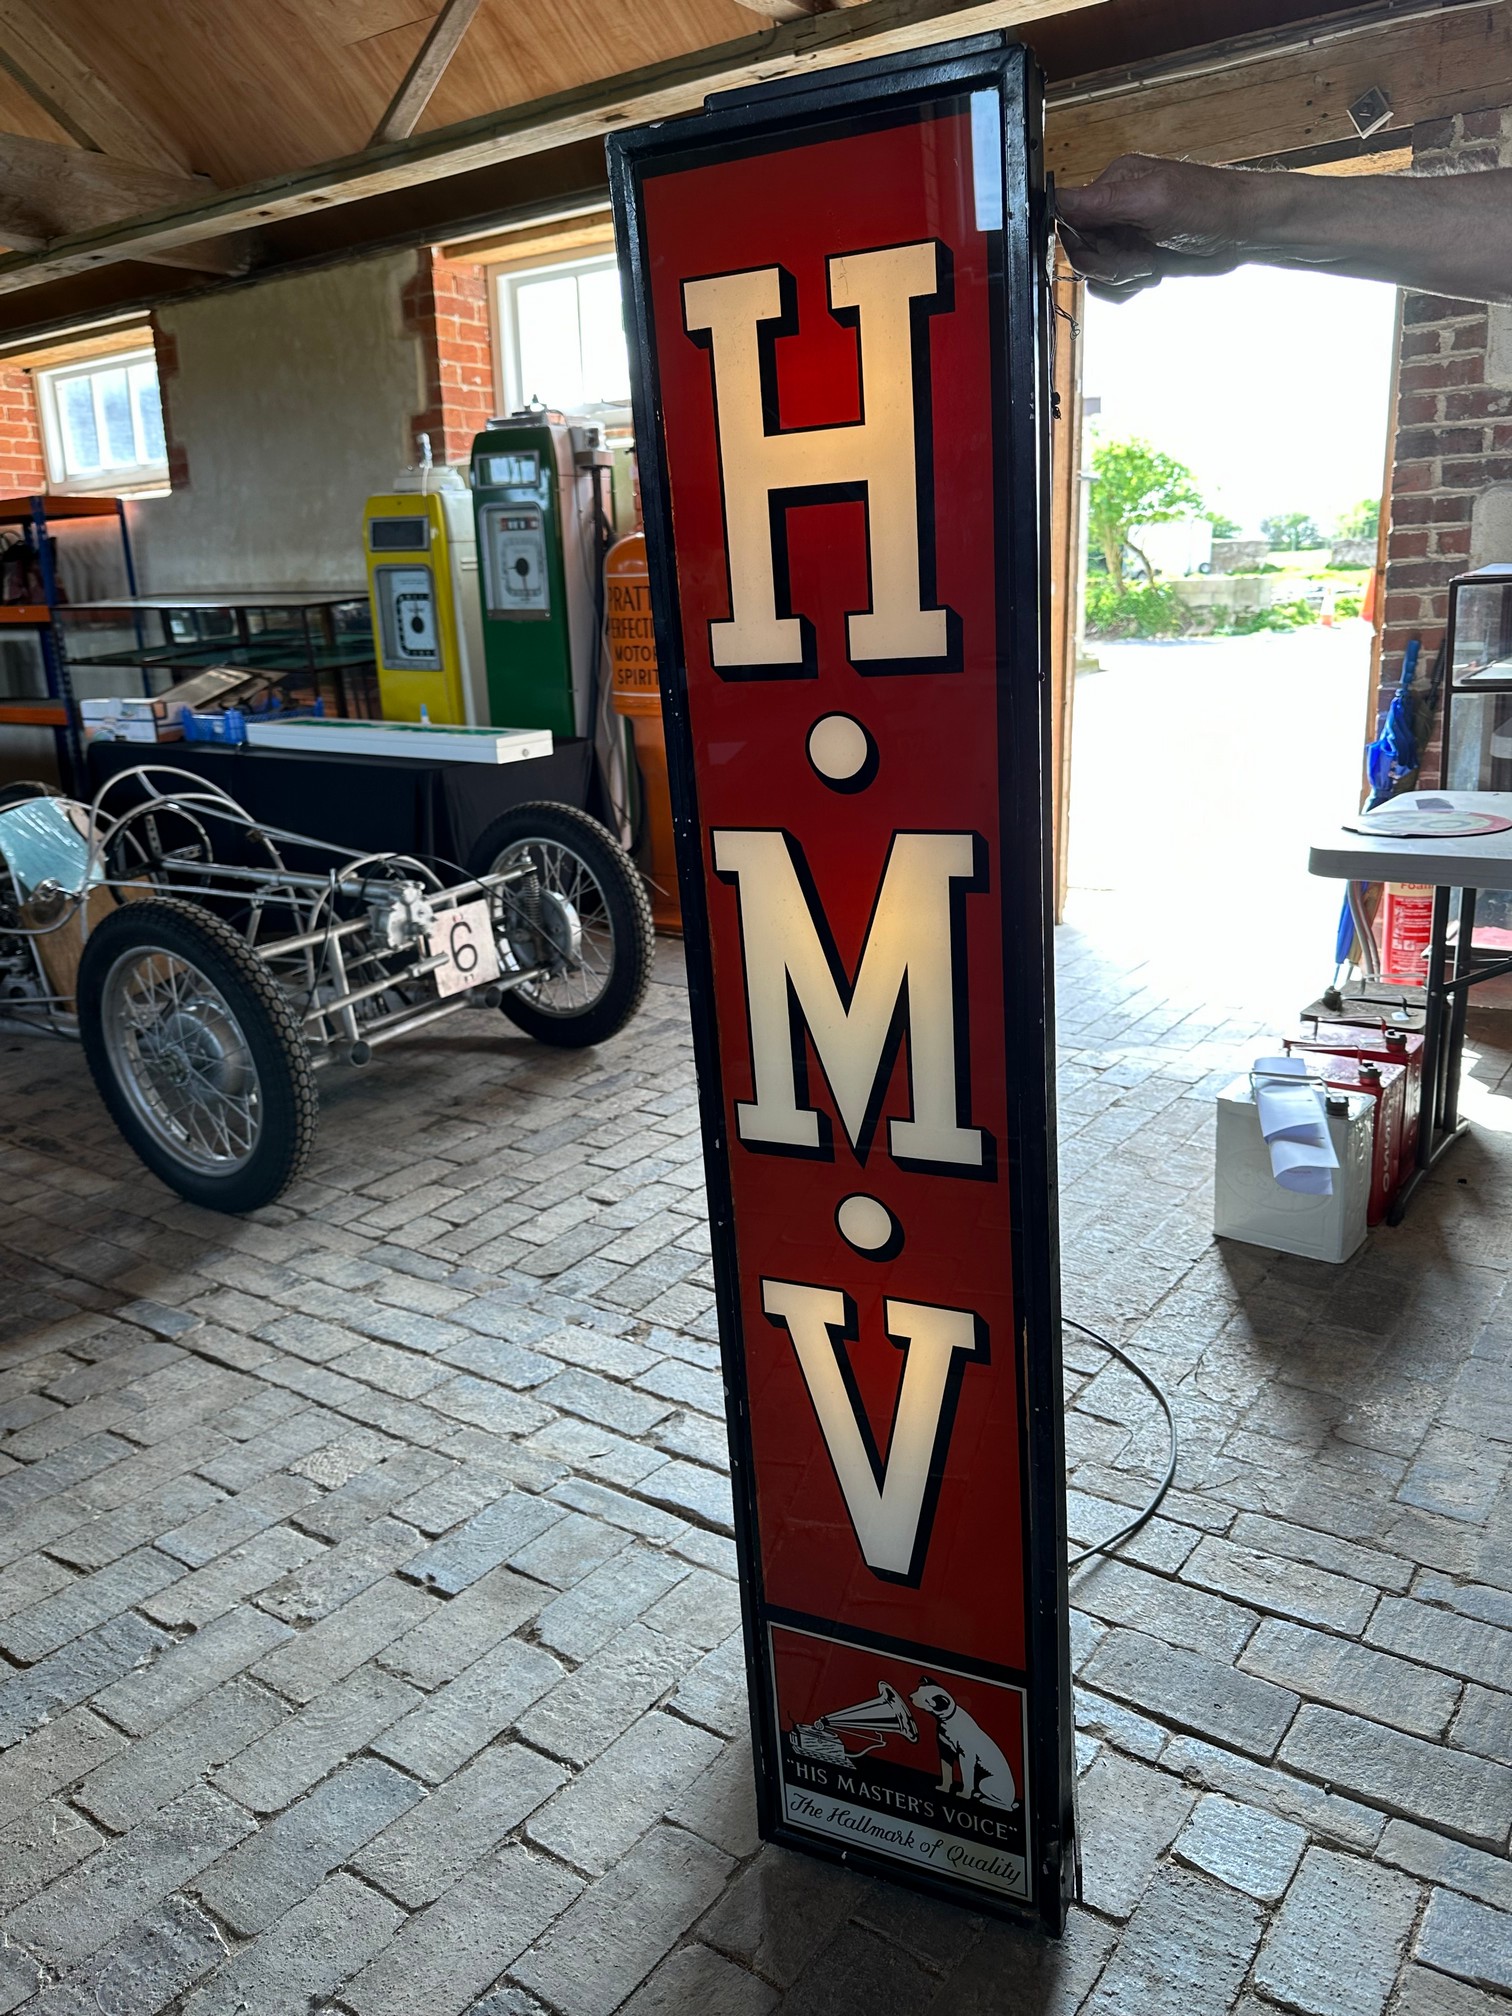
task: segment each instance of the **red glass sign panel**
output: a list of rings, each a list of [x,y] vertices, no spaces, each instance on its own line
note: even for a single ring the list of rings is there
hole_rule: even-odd
[[[687,927],[764,1830],[784,1840],[1060,1924],[1071,1851],[1042,747],[1043,225],[1027,58],[986,37],[898,64],[841,72],[797,97],[765,92],[610,147],[637,358],[637,428]]]

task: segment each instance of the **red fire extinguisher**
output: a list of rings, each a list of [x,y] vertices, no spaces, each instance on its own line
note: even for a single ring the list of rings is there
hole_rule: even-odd
[[[1425,964],[1431,933],[1433,890],[1431,885],[1386,883],[1380,911],[1380,942],[1383,979],[1391,983],[1421,985],[1425,976]]]

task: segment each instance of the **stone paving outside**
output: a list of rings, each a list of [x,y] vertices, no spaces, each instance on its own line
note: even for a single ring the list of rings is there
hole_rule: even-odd
[[[1478,1041],[1474,1111],[1483,1123],[1396,1230],[1339,1270],[1212,1242],[1209,1228],[1212,1095],[1266,1032],[1083,930],[1060,933],[1066,1308],[1131,1343],[1174,1393],[1183,1443],[1176,1489],[1135,1543],[1073,1579],[1084,1899],[1062,1944],[757,1844],[691,1054],[675,948],[633,1027],[595,1054],[550,1054],[483,1012],[462,1016],[329,1087],[316,1162],[283,1204],[242,1222],[193,1211],[146,1176],[107,1123],[76,1046],[0,1029],[0,2007],[45,2016],[464,2016],[1017,2016],[1266,2016],[1507,2016],[1512,1988],[1512,1133],[1496,1131],[1512,1054]],[[1066,1345],[1072,1532],[1090,1540],[1143,1500],[1164,1458],[1163,1424],[1141,1388],[1073,1334]]]

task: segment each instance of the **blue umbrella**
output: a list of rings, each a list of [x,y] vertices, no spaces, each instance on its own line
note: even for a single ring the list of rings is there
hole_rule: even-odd
[[[1418,637],[1407,643],[1398,687],[1365,754],[1365,765],[1371,788],[1366,810],[1376,809],[1390,798],[1402,782],[1419,769],[1420,755],[1413,720],[1412,690],[1421,647]],[[1346,964],[1356,936],[1354,920],[1346,893],[1336,935],[1336,965]]]

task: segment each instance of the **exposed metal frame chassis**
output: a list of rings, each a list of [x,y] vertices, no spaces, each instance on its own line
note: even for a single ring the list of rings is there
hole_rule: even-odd
[[[539,977],[544,968],[515,966],[483,986],[360,1020],[358,1006],[428,975],[444,962],[440,956],[412,958],[401,971],[370,980],[353,976],[384,954],[376,948],[348,962],[346,943],[371,928],[369,915],[320,925],[321,913],[341,899],[366,903],[393,890],[396,869],[424,886],[427,901],[440,913],[507,885],[527,870],[445,883],[429,864],[413,856],[352,850],[255,821],[231,795],[193,772],[169,764],[143,763],[112,777],[88,804],[87,865],[83,891],[68,898],[60,915],[41,927],[7,927],[10,934],[30,940],[39,992],[0,1003],[0,1015],[66,1036],[79,1033],[68,998],[51,992],[36,940],[74,926],[85,941],[91,928],[86,893],[96,886],[143,894],[141,879],[106,873],[106,848],[134,827],[171,814],[198,826],[208,849],[205,861],[173,858],[174,882],[153,892],[195,900],[253,901],[247,946],[269,965],[302,956],[310,1006],[303,1018],[312,1063],[318,1067],[337,1061],[365,1063],[372,1048]],[[271,857],[267,869],[216,861],[206,822],[218,820],[240,832]],[[289,868],[281,848],[315,852],[343,865],[324,874]],[[292,912],[297,928],[275,939],[260,938],[265,911],[281,904]],[[120,814],[108,813],[105,801],[131,780],[139,780],[146,796]],[[179,779],[189,788],[161,789],[152,779]]]

